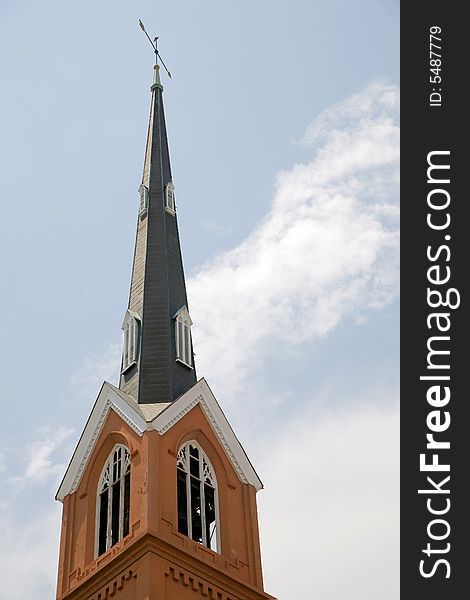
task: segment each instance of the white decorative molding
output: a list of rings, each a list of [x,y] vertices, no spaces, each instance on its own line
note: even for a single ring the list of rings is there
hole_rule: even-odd
[[[122,398],[111,384],[104,382],[100,392],[91,412],[81,437],[74,452],[56,496],[58,500],[62,501],[66,495],[73,493],[77,490],[106,418],[110,410],[114,410],[140,437],[147,428],[146,422],[142,417],[131,405]]]
[[[240,479],[245,483],[249,483],[247,478],[228,442],[225,437],[221,428],[216,420],[207,403],[202,396],[200,402],[200,403],[213,428],[231,461],[235,468]]]
[[[201,408],[241,481],[253,485],[257,492],[263,488],[262,483],[205,380],[202,379],[175,401],[169,405],[149,423],[144,419],[137,406],[135,410],[118,389],[106,382],[103,385],[67,469],[56,496],[59,501],[63,501],[66,495],[73,493],[77,490],[109,411],[113,410],[141,437],[145,430],[156,429],[161,436],[198,404]]]
[[[140,437],[147,428],[145,420],[135,411],[129,406],[129,404],[119,397],[116,397],[110,404],[110,406]]]
[[[162,435],[168,430],[186,414],[202,399],[202,396],[198,396],[198,397],[188,404],[184,406],[180,412],[175,415],[172,419],[165,424],[165,425],[158,429],[158,432]]]
[[[108,399],[105,404],[104,408],[100,415],[96,426],[92,434],[86,447],[84,452],[83,457],[79,465],[72,483],[69,493],[74,493],[78,486],[80,481],[86,465],[94,447],[98,436],[104,422],[109,411],[111,401]]]
[[[167,431],[195,406],[200,405],[207,419],[233,466],[240,480],[244,483],[253,485],[258,492],[263,485],[218,403],[205,380],[201,379],[189,390],[174,402],[152,421],[153,428],[162,435]]]

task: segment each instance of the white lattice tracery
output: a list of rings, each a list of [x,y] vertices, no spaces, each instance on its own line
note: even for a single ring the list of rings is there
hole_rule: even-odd
[[[96,554],[101,555],[129,533],[130,493],[130,452],[125,446],[119,445],[113,449],[106,462],[98,486],[97,509],[97,531]]]
[[[215,478],[213,474],[211,465],[207,461],[205,456],[203,456],[203,481],[213,487],[215,487]]]
[[[186,458],[186,446],[183,446],[180,450],[178,454],[177,463],[178,468],[182,469],[186,472],[188,472],[188,470]]]
[[[183,445],[177,454],[177,487],[178,509],[178,531],[217,552],[220,548],[218,518],[217,483],[214,469],[201,447],[194,440]]]

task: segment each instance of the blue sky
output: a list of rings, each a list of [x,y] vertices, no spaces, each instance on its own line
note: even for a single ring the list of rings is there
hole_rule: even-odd
[[[126,307],[149,106],[153,54],[137,24],[139,17],[160,37],[160,50],[174,77],[164,78],[166,114],[199,376],[206,376],[267,487],[258,495],[266,590],[280,598],[301,597],[317,564],[315,578],[318,597],[340,598],[346,588],[353,599],[398,598],[398,429],[397,128],[399,60],[398,1],[327,1],[183,2],[111,1],[71,3],[23,0],[1,3],[0,16],[2,208],[0,239],[3,267],[1,305],[4,316],[0,390],[3,409],[0,450],[1,561],[7,566],[9,599],[44,600],[54,592],[60,510],[52,497],[104,377],[116,382],[121,338],[120,324]],[[277,542],[280,532],[298,550],[284,555]],[[284,574],[290,564],[300,572],[294,591]],[[18,586],[19,567],[26,564],[31,575]]]

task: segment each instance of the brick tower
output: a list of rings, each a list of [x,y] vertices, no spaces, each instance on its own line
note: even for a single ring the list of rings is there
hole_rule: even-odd
[[[189,312],[178,231],[174,188],[171,172],[157,51],[149,123],[137,222],[137,232],[128,306],[123,321],[123,347],[119,388],[104,381],[56,496],[63,504],[57,594],[57,600],[199,600],[257,600],[273,598],[263,591],[256,499],[256,495],[263,485],[205,380],[196,378]]]

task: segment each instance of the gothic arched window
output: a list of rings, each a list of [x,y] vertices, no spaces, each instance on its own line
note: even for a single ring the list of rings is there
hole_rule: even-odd
[[[198,444],[194,441],[189,441],[179,451],[177,458],[177,492],[178,514],[178,531],[183,534],[215,551],[219,551],[217,484],[214,470],[208,458]]]
[[[129,533],[130,497],[130,452],[124,445],[118,445],[113,449],[104,467],[98,486],[97,511],[97,555],[100,556]]]

